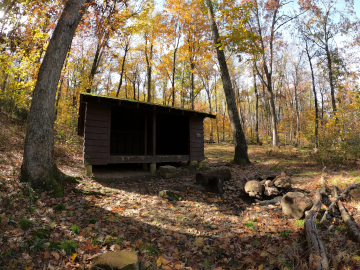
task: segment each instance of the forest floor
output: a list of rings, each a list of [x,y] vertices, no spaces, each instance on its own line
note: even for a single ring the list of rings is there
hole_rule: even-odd
[[[232,178],[225,186],[225,193],[221,195],[189,190],[181,192],[182,200],[171,202],[158,196],[159,191],[172,188],[179,183],[194,182],[194,176],[199,170],[194,167],[178,169],[189,171],[174,179],[162,179],[158,177],[140,177],[136,179],[119,179],[115,181],[99,181],[84,176],[81,152],[57,145],[55,152],[60,169],[65,173],[80,177],[79,184],[68,184],[64,186],[64,198],[56,199],[46,192],[34,191],[24,184],[18,182],[18,175],[21,164],[25,127],[0,114],[0,269],[89,269],[92,259],[100,253],[122,250],[138,250],[141,269],[263,269],[309,269],[308,260],[310,251],[307,245],[304,233],[304,220],[295,220],[283,215],[280,205],[260,206],[240,197],[245,178],[254,173],[267,174],[279,174],[283,172],[291,176],[293,186],[310,191],[311,199],[319,185],[322,166],[312,161],[310,149],[283,148],[276,150],[262,146],[249,146],[250,166],[242,167],[230,163],[233,153],[233,146],[226,144],[205,145],[206,159],[203,170],[209,171],[224,166],[232,170]],[[336,210],[329,223],[317,226],[326,249],[331,269],[360,269],[360,246],[347,237],[344,224]],[[343,189],[354,182],[360,183],[360,170],[358,164],[327,166],[326,179],[328,185],[335,184]],[[360,224],[359,190],[351,192],[350,199],[344,204],[357,223]],[[93,193],[75,193],[73,189],[79,189]],[[324,233],[331,224],[335,226],[328,234]]]

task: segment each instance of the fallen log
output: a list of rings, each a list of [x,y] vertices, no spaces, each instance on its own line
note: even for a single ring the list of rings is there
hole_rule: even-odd
[[[341,215],[342,218],[345,223],[347,232],[350,237],[350,239],[356,241],[354,242],[360,243],[360,234],[357,228],[357,226],[355,222],[353,221],[351,217],[348,213],[343,204],[340,200],[337,201],[338,205]],[[340,193],[338,188],[335,186],[333,186],[335,196],[339,198],[338,194]],[[352,189],[347,188],[344,193],[347,191],[348,192]]]
[[[315,201],[311,209],[305,213],[305,219],[304,226],[306,233],[306,237],[308,241],[311,251],[309,262],[312,269],[322,270],[329,269],[329,265],[324,246],[319,236],[316,226],[316,218],[318,213],[321,208],[321,196],[320,191],[317,191],[315,197]]]
[[[326,217],[328,213],[336,204],[340,199],[345,199],[348,195],[348,194],[352,189],[356,189],[357,188],[356,185],[354,185],[349,187],[342,193],[344,194],[340,196],[339,197],[337,192],[335,192],[336,189],[334,185],[334,188],[335,200],[333,201],[325,212],[320,222],[321,224],[326,221]]]
[[[224,182],[225,182],[231,179],[231,173],[230,169],[220,169],[209,172],[203,173],[197,173],[196,176],[196,183],[199,184],[209,184],[210,182],[217,181],[214,179],[220,179]]]

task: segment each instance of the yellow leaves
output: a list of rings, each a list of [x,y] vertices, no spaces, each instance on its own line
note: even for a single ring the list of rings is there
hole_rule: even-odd
[[[170,262],[164,258],[162,254],[161,257],[160,255],[156,262],[156,263],[159,268],[162,264],[166,264]]]
[[[262,270],[263,268],[263,264],[261,264],[260,266],[259,264],[258,270]]]
[[[71,257],[71,262],[74,262],[77,256],[77,255],[75,252]]]

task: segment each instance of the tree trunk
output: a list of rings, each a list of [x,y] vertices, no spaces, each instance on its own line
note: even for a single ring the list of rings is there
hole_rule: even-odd
[[[147,66],[147,75],[148,81],[147,98],[147,102],[152,102],[151,89],[151,81],[152,69],[152,65],[151,60],[152,62],[153,49],[153,45],[154,44],[150,43],[149,55],[147,49],[147,47],[148,37],[147,39],[147,34],[145,34],[145,55]]]
[[[195,63],[192,63],[191,61],[190,66],[192,71],[191,74],[191,109],[194,110],[194,86],[195,88],[194,79],[194,73],[193,71],[195,67]]]
[[[55,163],[54,154],[54,111],[57,86],[60,78],[63,65],[74,35],[81,18],[85,11],[85,6],[86,0],[68,0],[50,41],[42,63],[40,67],[37,80],[33,94],[31,106],[28,121],[28,127],[25,142],[23,162],[21,169],[21,181],[31,183],[32,188],[37,189],[41,188],[46,190],[53,191],[53,196],[58,197],[63,196],[63,191],[61,186],[58,181],[66,180],[65,175],[60,172]]]
[[[234,141],[235,149],[234,162],[240,164],[249,164],[250,162],[248,157],[246,140],[241,124],[238,112],[236,106],[235,96],[233,90],[229,73],[224,52],[219,45],[219,35],[217,26],[215,22],[213,12],[213,8],[211,0],[207,0],[208,16],[212,31],[213,34],[214,44],[215,45],[220,68],[222,81],[228,107],[228,112],[232,130]]]
[[[253,72],[254,80],[254,87],[256,102],[255,122],[255,124],[256,140],[256,144],[260,144],[259,133],[259,126],[258,128],[259,120],[258,114],[259,102],[259,98],[257,89],[256,78],[255,71]]]
[[[319,115],[318,102],[316,93],[315,80],[314,72],[313,68],[310,54],[307,42],[306,43],[306,51],[308,58],[309,63],[311,71],[312,84],[312,88],[314,96],[315,116],[315,139],[314,137],[315,143],[315,147],[319,146],[318,145],[318,121]]]
[[[124,55],[122,63],[121,73],[120,75],[120,79],[117,92],[116,97],[120,96],[119,95],[122,84],[123,76],[124,72],[124,68],[126,59],[127,51],[128,53],[129,47],[127,43],[125,46],[125,48]]]
[[[277,130],[277,126],[276,111],[274,99],[274,94],[272,90],[270,89],[269,91],[269,87],[272,88],[270,87],[272,86],[268,86],[268,91],[270,95],[270,112],[271,122],[272,140],[272,144],[274,148],[278,147],[278,138],[277,134],[278,134]]]
[[[98,67],[101,60],[102,53],[100,52],[101,50],[100,46],[98,43],[96,50],[95,56],[93,62],[91,70],[89,77],[89,87],[86,91],[87,93],[91,93],[91,90],[94,77]]]
[[[331,97],[333,113],[335,115],[337,108],[336,110],[335,92],[335,88],[333,79],[332,66],[332,61],[330,53],[327,42],[325,48],[327,61],[328,71],[329,80],[331,93]]]
[[[176,58],[177,48],[175,48],[173,56],[173,64],[172,79],[171,84],[172,82],[172,98],[173,96],[172,103],[173,108],[175,105],[175,80],[176,64]]]
[[[295,103],[296,117],[296,121],[297,127],[296,132],[295,143],[295,147],[298,147],[299,145],[299,139],[300,127],[300,123],[299,110],[298,99],[297,86],[295,83],[294,87],[295,93]]]

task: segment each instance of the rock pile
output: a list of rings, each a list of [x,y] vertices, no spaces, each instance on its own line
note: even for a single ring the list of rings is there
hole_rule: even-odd
[[[248,181],[245,185],[245,192],[251,197],[255,197],[261,200],[263,195],[272,197],[280,194],[284,194],[287,190],[291,188],[291,178],[284,173],[278,176],[274,175],[265,176],[257,173],[250,176]]]

